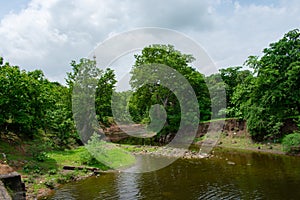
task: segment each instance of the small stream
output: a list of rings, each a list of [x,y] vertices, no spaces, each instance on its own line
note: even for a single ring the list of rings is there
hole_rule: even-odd
[[[48,198],[52,200],[91,200],[95,199],[108,200],[114,200],[121,199],[127,200],[140,199],[151,200],[180,199],[184,200],[193,199],[247,199],[252,200],[259,199],[286,200],[293,199],[297,200],[300,199],[300,158],[282,155],[277,155],[253,152],[241,152],[234,150],[223,150],[215,151],[213,158],[209,158],[189,160],[179,159],[167,167],[161,169],[156,171],[145,173],[110,173],[104,174],[98,177],[93,177],[77,182],[67,184],[57,189],[54,195]],[[155,158],[147,157],[147,161]]]

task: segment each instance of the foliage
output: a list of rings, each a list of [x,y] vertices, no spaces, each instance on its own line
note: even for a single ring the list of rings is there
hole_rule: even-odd
[[[61,175],[57,180],[56,179],[57,183],[62,184],[64,184],[75,180],[76,176],[76,173],[74,172],[70,172],[65,174],[61,173]]]
[[[113,112],[114,119],[116,122],[123,123],[129,122],[131,119],[130,114],[128,114],[128,101],[129,103],[131,96],[132,98],[132,91],[125,91],[119,92],[115,91],[113,94],[112,98],[112,102]],[[132,117],[134,117],[139,116],[135,113],[132,113]],[[138,121],[140,120],[134,119],[132,120],[136,121]],[[134,110],[138,110],[136,109],[131,109]]]
[[[108,68],[104,71],[99,80],[98,83],[96,90],[96,96],[95,100],[96,112],[98,120],[102,123],[108,122],[108,117],[112,117],[111,102],[112,94],[114,90],[116,82],[114,71]]]
[[[242,69],[241,65],[237,67],[229,67],[225,69],[220,69],[220,75],[225,84],[226,96],[226,102],[227,106],[226,107],[226,111],[227,117],[238,117],[240,113],[237,113],[236,106],[236,105],[233,99],[235,95],[233,95],[237,88],[242,86],[246,83],[247,85],[247,81],[251,80],[253,77],[252,73],[248,70],[242,70]]]
[[[103,70],[97,68],[96,61],[83,58],[79,62],[71,61],[72,72],[67,73],[66,86],[47,80],[41,70],[28,71],[22,70],[17,66],[13,66],[6,62],[0,56],[0,130],[1,138],[8,138],[10,133],[14,133],[19,138],[26,138],[31,140],[41,137],[45,137],[52,142],[52,148],[63,148],[71,147],[75,142],[80,143],[81,138],[86,143],[95,132],[99,133],[99,126],[110,126],[116,121],[126,123],[132,120],[137,123],[152,124],[158,124],[163,123],[163,129],[158,133],[156,142],[170,134],[176,133],[183,118],[190,118],[190,116],[181,116],[181,107],[174,91],[164,86],[160,80],[144,85],[145,78],[156,80],[150,76],[152,68],[146,68],[151,65],[165,65],[179,72],[192,86],[199,103],[191,107],[199,107],[200,121],[206,121],[215,118],[233,117],[247,120],[247,127],[253,139],[257,140],[272,139],[279,139],[284,136],[281,130],[285,119],[300,115],[300,31],[296,29],[288,32],[278,41],[270,44],[268,48],[264,48],[262,57],[254,56],[249,56],[244,65],[251,68],[251,71],[240,66],[221,69],[218,73],[205,77],[190,66],[194,59],[192,55],[184,54],[177,50],[171,45],[151,45],[143,49],[141,54],[135,55],[135,63],[131,72],[132,76],[130,81],[133,91],[121,92],[115,92],[116,77],[113,70],[109,69]],[[171,81],[174,86],[182,88],[175,74],[160,77]],[[218,95],[225,86],[227,108],[223,104],[223,95]],[[166,116],[166,122],[154,121],[154,116]],[[36,151],[42,154],[35,156],[37,160],[44,160],[42,151]],[[86,135],[79,137],[75,127],[74,118],[78,130]],[[153,109],[153,105],[160,105]],[[186,104],[192,104],[188,100]],[[112,104],[115,109],[111,110]]]
[[[287,135],[283,138],[282,143],[283,147],[283,151],[287,152],[288,153],[293,153],[293,147],[295,147],[300,148],[300,132],[295,132],[295,133]]]
[[[64,146],[70,142],[70,138],[75,137],[74,125],[73,122],[70,108],[68,104],[67,98],[69,94],[67,88],[56,82],[49,82],[44,76],[41,70],[37,70],[29,72],[20,69],[16,66],[12,66],[8,63],[0,66],[0,96],[0,126],[3,132],[11,131],[22,137],[32,138],[40,136],[41,130],[45,133],[50,135],[54,135],[53,139],[58,142],[57,146]]]
[[[51,106],[51,98],[48,98],[47,86],[49,82],[45,79],[43,74],[41,70],[37,70],[30,72],[22,71],[16,66],[10,66],[8,62],[4,64],[0,65],[0,96],[1,94],[0,103],[0,124],[5,130],[9,130],[13,129],[13,131],[20,134],[23,133],[27,136],[32,138],[34,134],[38,129],[43,127],[45,124],[44,111]]]
[[[263,56],[260,58],[251,55],[245,64],[253,69],[257,77],[245,79],[248,84],[241,84],[235,91],[232,98],[236,105],[236,110],[242,112],[242,116],[247,120],[247,126],[250,133],[255,140],[262,140],[268,138],[278,138],[282,137],[280,130],[284,120],[290,116],[298,116],[300,111],[300,94],[299,90],[300,82],[300,55],[299,51],[300,47],[300,35],[299,30],[293,30],[284,35],[284,37],[277,42],[271,43],[269,47],[263,50]]]
[[[87,151],[85,151],[81,153],[80,156],[80,160],[81,164],[85,165],[89,165],[89,166],[97,164],[99,164],[99,162]]]
[[[72,60],[71,65],[73,67],[73,71],[68,74],[67,82],[71,94],[70,99],[70,103],[72,100],[72,106],[73,116],[75,120],[77,129],[80,133],[80,138],[85,144],[94,132],[95,131],[97,132],[99,128],[99,124],[105,124],[107,117],[112,117],[111,104],[111,98],[114,87],[116,82],[114,72],[110,69],[106,69],[106,72],[96,67],[96,60],[90,60],[85,58],[80,60],[79,64]]]
[[[37,139],[32,141],[28,149],[28,153],[32,156],[34,160],[41,162],[45,161],[48,157],[47,156],[47,152],[51,151],[53,148],[53,146],[51,142],[41,141],[43,140],[37,140]],[[37,145],[38,144],[40,145]]]
[[[71,144],[74,144],[77,139],[78,141],[78,135],[75,129],[75,125],[73,120],[71,108],[69,104],[70,103],[68,99],[69,97],[69,92],[68,88],[56,83],[49,84],[49,88],[52,92],[51,94],[53,99],[55,100],[52,107],[45,112],[46,120],[45,130],[54,143],[56,148],[63,148]]]
[[[111,168],[116,169],[124,167],[129,166],[135,163],[135,157],[130,154],[114,144],[106,142],[100,139],[100,136],[95,133],[94,133],[86,146],[86,147],[89,152],[97,161],[106,165],[110,167]]]
[[[193,55],[184,54],[177,50],[172,45],[151,45],[143,49],[141,55],[135,55],[135,64],[131,72],[132,76],[130,82],[131,85],[134,89],[134,93],[130,101],[130,112],[135,122],[149,121],[149,111],[152,105],[158,104],[162,106],[166,112],[167,116],[167,119],[163,129],[159,133],[158,137],[171,133],[176,133],[181,119],[181,114],[179,102],[174,93],[168,88],[160,84],[163,80],[158,80],[154,83],[144,84],[145,79],[156,80],[158,78],[154,73],[156,69],[154,68],[162,65],[167,66],[177,71],[189,82],[193,89],[198,100],[198,105],[200,114],[200,120],[208,120],[211,114],[209,92],[204,80],[204,76],[188,65],[194,60]],[[180,84],[180,82],[173,81],[175,74],[170,74],[162,78],[169,80],[178,88],[183,87],[175,84]],[[159,116],[164,113],[157,111],[155,114]],[[153,73],[153,77],[149,76]]]
[[[209,89],[209,90],[211,101],[212,106],[214,106],[214,111],[212,107],[212,114],[211,119],[222,118],[224,118],[226,106],[226,94],[224,91],[226,85],[225,84],[219,72],[215,74],[211,74],[210,76],[205,77],[205,81]]]

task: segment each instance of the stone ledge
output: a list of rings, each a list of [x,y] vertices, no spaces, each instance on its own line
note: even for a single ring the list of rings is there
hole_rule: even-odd
[[[13,173],[4,174],[0,175],[0,180],[3,184],[3,185],[6,189],[6,194],[9,194],[7,193],[7,189],[8,187],[10,192],[11,190],[11,198],[9,199],[16,200],[25,200],[26,198],[26,192],[24,183],[21,180],[21,175],[16,172],[11,172]],[[5,193],[4,191],[3,194]]]
[[[0,199],[3,200],[12,200],[12,199],[5,187],[3,183],[2,182],[1,180],[0,183]]]

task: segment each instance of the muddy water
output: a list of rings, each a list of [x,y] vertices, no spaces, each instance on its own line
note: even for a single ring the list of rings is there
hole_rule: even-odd
[[[59,188],[52,197],[48,198],[53,200],[64,199],[72,200],[79,199],[85,200],[100,199],[108,200],[109,199],[143,199],[147,200],[160,199],[241,199],[247,199],[251,200],[256,199],[300,199],[300,158],[280,155],[276,155],[248,152],[241,152],[230,150],[222,150],[214,153],[214,157],[209,159],[187,160],[179,159],[172,164],[160,170],[146,173],[110,173],[102,175],[99,177],[92,177],[78,182],[67,184]]]

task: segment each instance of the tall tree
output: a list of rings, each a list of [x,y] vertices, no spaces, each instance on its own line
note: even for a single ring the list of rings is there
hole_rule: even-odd
[[[300,112],[300,94],[299,90],[300,84],[300,34],[298,28],[285,34],[284,37],[277,42],[270,44],[269,48],[265,48],[263,51],[263,56],[260,58],[254,56],[250,56],[246,63],[248,66],[253,68],[257,76],[254,80],[250,81],[255,85],[251,89],[248,100],[243,103],[249,106],[244,114],[247,121],[248,128],[253,137],[260,140],[267,137],[277,138],[282,137],[280,129],[285,119],[292,116],[298,116]]]
[[[26,136],[32,138],[40,128],[46,132],[50,125],[48,113],[52,110],[54,106],[62,97],[63,95],[55,96],[56,92],[51,85],[52,83],[47,80],[41,70],[36,70],[28,72],[25,71],[16,66],[11,66],[7,63],[3,64],[3,59],[1,59],[0,74],[0,123],[5,131],[12,131],[21,136]]]
[[[163,78],[169,80],[179,88],[180,86],[174,79],[177,75],[170,72],[170,74],[163,72],[159,75],[156,72],[163,69],[159,66],[161,65],[167,66],[180,73],[189,83],[192,87],[198,99],[198,105],[200,109],[200,120],[206,120],[210,118],[210,102],[209,93],[204,80],[204,76],[191,67],[190,64],[194,59],[192,55],[184,54],[177,50],[171,45],[151,45],[144,48],[141,54],[135,56],[135,64],[131,72],[132,76],[130,82],[135,92],[131,100],[131,113],[135,113],[134,119],[141,121],[147,119],[151,105],[160,104],[167,111],[167,120],[164,128],[160,133],[160,135],[166,135],[169,133],[175,133],[180,123],[181,117],[179,101],[174,94],[174,91],[161,84]],[[157,81],[150,84],[144,84],[144,80],[150,80],[152,79]],[[161,113],[160,110],[157,114]]]
[[[108,68],[104,71],[99,80],[98,83],[96,90],[95,104],[96,108],[96,113],[99,121],[102,123],[109,125],[107,121],[107,117],[113,117],[112,113],[111,104],[112,94],[115,88],[116,81],[114,71]]]
[[[232,100],[233,94],[237,87],[245,82],[247,78],[251,78],[253,75],[251,74],[253,73],[248,70],[243,70],[242,66],[239,66],[235,67],[229,67],[225,69],[220,69],[220,75],[225,84],[226,96],[226,116],[229,117],[238,117],[238,115],[235,110],[236,105],[235,104]]]
[[[70,102],[72,105],[73,115],[76,122],[77,129],[79,130],[82,141],[86,142],[95,131],[97,132],[99,122],[103,124],[107,116],[112,116],[111,105],[111,100],[112,92],[115,86],[116,82],[114,72],[110,69],[106,69],[106,72],[96,67],[96,60],[91,60],[84,58],[78,63],[72,60],[71,65],[73,69],[72,72],[68,73],[68,76],[66,80],[71,94],[70,98],[72,97],[72,103],[70,99]]]

